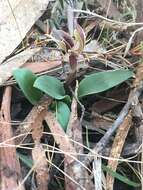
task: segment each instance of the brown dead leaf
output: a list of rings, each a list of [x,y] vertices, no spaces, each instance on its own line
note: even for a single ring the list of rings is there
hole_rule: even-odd
[[[55,69],[53,68],[60,67],[62,65],[60,60],[58,61],[48,61],[48,60],[44,62],[26,62],[22,67],[22,68],[26,68],[29,69],[34,73],[39,73],[44,72],[48,70]]]
[[[15,69],[20,67],[29,59],[37,52],[41,49],[39,48],[35,48],[37,49],[27,49],[15,56],[9,59],[2,64],[0,66],[0,85],[2,85],[4,83],[11,77],[14,70]]]
[[[94,118],[94,111],[96,116],[96,113],[100,113],[98,114],[104,113],[116,107],[117,106],[122,104],[124,100],[125,101],[126,101],[128,96],[129,91],[128,88],[125,92],[125,87],[123,86],[122,88],[114,90],[107,94],[107,97],[95,102],[92,107],[92,115]]]

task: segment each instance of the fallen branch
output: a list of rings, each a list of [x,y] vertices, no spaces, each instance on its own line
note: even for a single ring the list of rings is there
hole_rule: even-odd
[[[5,147],[0,147],[0,189],[3,190],[16,190],[14,189],[24,190],[24,186],[22,184],[18,189],[20,182],[21,184],[22,179],[20,167],[20,164],[16,154],[16,150],[14,146],[9,146]],[[11,121],[10,113],[11,97],[12,88],[8,86],[7,88],[6,86],[4,93],[2,103],[0,114],[0,142],[2,142],[12,138],[13,137],[11,125],[10,123]],[[7,144],[14,145],[14,141],[12,140],[10,140]]]
[[[116,158],[116,159],[120,158],[120,157],[124,143],[125,143],[125,140],[128,134],[129,130],[131,126],[132,119],[131,110],[128,115],[126,117],[123,122],[118,129],[112,145],[112,147],[109,157]],[[107,173],[106,179],[107,183],[107,190],[113,190],[114,179],[115,178],[111,176],[111,175]],[[110,160],[109,158],[108,163],[108,167],[112,169],[114,171],[116,171],[118,164],[118,160]]]
[[[48,190],[49,173],[48,172],[48,165],[46,156],[45,151],[41,143],[40,143],[42,135],[43,130],[42,123],[46,115],[47,111],[47,106],[43,106],[40,111],[36,118],[35,118],[34,122],[31,126],[32,130],[32,137],[34,141],[35,144],[33,149],[32,152],[32,156],[34,164],[35,165],[34,170],[36,173],[37,189],[40,190]]]

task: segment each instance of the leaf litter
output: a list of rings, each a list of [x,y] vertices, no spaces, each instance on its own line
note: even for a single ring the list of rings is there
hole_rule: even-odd
[[[142,142],[142,89],[142,44],[140,43],[142,34],[142,19],[137,17],[135,21],[134,13],[129,11],[134,9],[139,16],[142,10],[140,0],[137,0],[137,5],[129,3],[121,2],[116,3],[112,1],[108,4],[105,0],[93,2],[63,1],[26,1],[6,1],[1,3],[0,8],[0,14],[2,14],[0,22],[0,48],[1,52],[0,59],[1,111],[0,152],[1,168],[0,183],[1,189],[37,189],[41,190],[56,189],[65,189],[70,190],[104,188],[109,190],[120,189],[128,189],[142,186],[141,173],[140,168],[132,164],[142,164],[142,159],[135,157],[141,153],[140,147]],[[22,73],[25,69],[30,75],[29,76]],[[127,151],[128,147],[133,147],[131,151]],[[35,75],[34,82],[30,77]],[[40,95],[38,98],[37,91],[39,91]],[[35,94],[33,89],[36,89]]]

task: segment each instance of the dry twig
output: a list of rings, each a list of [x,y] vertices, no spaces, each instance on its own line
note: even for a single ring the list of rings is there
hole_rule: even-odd
[[[131,110],[128,115],[126,117],[123,122],[119,127],[116,134],[109,157],[115,158],[119,158],[121,154],[122,149],[129,130],[131,126],[131,121],[132,119]],[[113,190],[114,178],[115,177],[113,177],[108,174],[107,174],[106,178],[107,184],[107,190]],[[110,168],[114,171],[116,171],[118,163],[118,161],[116,160],[108,160],[108,167]]]

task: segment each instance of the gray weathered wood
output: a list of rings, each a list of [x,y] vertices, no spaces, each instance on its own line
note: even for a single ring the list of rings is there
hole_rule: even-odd
[[[42,15],[48,4],[49,0],[21,0],[15,1],[17,0],[12,1],[0,0],[0,63],[8,56],[13,52],[16,47],[20,44],[27,33],[31,28],[37,19]]]

